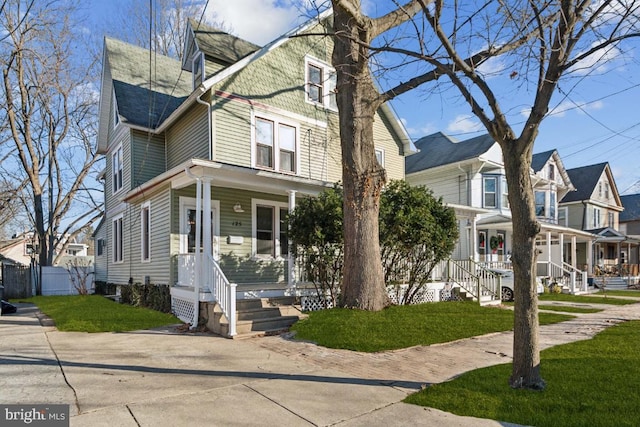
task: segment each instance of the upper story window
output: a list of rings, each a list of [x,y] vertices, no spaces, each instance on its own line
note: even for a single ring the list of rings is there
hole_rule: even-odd
[[[613,212],[609,212],[608,215],[608,227],[615,228],[615,215]]]
[[[289,173],[296,173],[297,169],[298,137],[297,127],[285,123],[260,117],[255,117],[255,166],[261,168],[271,169]]]
[[[506,180],[503,176],[495,175],[491,176],[483,176],[483,208],[509,208],[508,197],[508,192]]]
[[[609,192],[610,190],[609,185],[610,184],[606,183],[604,185],[604,195],[605,199],[609,200]]]
[[[120,215],[114,219],[112,225],[112,238],[113,236],[112,244],[113,262],[116,263],[123,262],[124,237],[123,234],[123,217],[124,216]]]
[[[600,214],[600,209],[598,208],[594,208],[593,213],[593,228],[599,228],[601,227]]]
[[[564,207],[558,209],[558,225],[564,226],[567,227],[568,225],[567,216],[567,212],[568,208]]]
[[[602,197],[603,193],[602,182],[599,182],[598,185],[598,196],[601,197]]]
[[[336,74],[334,69],[327,64],[317,60],[307,58],[305,61],[305,82],[306,100],[312,103],[319,104],[327,108],[337,110],[335,90],[336,86]]]
[[[113,124],[114,129],[120,122],[115,94],[115,91],[113,91],[112,98],[112,106]]]
[[[545,192],[541,192],[537,191],[535,193],[535,208],[536,216],[541,217],[545,217],[546,215]]]
[[[121,143],[112,154],[112,192],[114,194],[121,190],[123,186],[123,149]]]
[[[147,202],[142,205],[141,210],[141,261],[150,261],[151,232],[150,211],[150,204],[151,203]]]
[[[534,191],[535,201],[535,208],[536,216],[545,220],[555,223],[557,220],[557,196],[555,191],[551,190],[551,191]]]
[[[510,207],[508,197],[508,187],[506,177],[502,177],[501,183],[502,187],[502,207],[504,208],[508,208]]]
[[[548,179],[551,181],[555,181],[555,166],[556,165],[550,164],[548,166]]]
[[[497,208],[497,202],[496,198],[497,192],[497,177],[484,177],[483,182],[483,186],[484,190],[483,192],[484,208]]]
[[[193,86],[195,88],[200,85],[203,81],[204,75],[204,61],[202,53],[198,52],[194,57],[192,66]]]

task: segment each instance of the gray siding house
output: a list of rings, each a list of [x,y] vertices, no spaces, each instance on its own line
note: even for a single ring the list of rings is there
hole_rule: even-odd
[[[217,301],[228,316],[236,299],[256,295],[268,290],[290,291],[296,287],[295,263],[290,254],[284,219],[300,197],[313,196],[340,181],[342,171],[337,109],[334,100],[335,72],[331,66],[332,40],[324,36],[290,37],[308,32],[320,35],[331,22],[331,15],[326,13],[262,47],[189,20],[183,62],[153,54],[150,61],[149,51],[108,37],[104,42],[98,147],[106,155],[104,220],[94,235],[102,249],[96,257],[96,280],[119,286],[140,283],[170,285],[175,311],[188,323],[197,315],[198,301]],[[390,108],[380,108],[375,121],[376,153],[391,179],[404,179],[404,156],[411,151],[410,139]]]

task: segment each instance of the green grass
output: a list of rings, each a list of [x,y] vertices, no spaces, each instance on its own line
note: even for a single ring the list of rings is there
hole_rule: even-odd
[[[614,296],[620,296],[625,297],[640,298],[640,291],[638,290],[606,290],[606,292],[601,291],[594,295],[601,296],[607,295]]]
[[[120,332],[147,329],[181,322],[171,314],[164,313],[149,309],[120,304],[99,295],[89,295],[87,296],[36,296],[22,301],[35,304],[43,313],[52,318],[58,330],[63,331],[94,332]]]
[[[368,352],[405,348],[418,345],[430,345],[495,332],[511,330],[513,326],[513,311],[494,307],[480,307],[477,303],[465,302],[441,302],[403,306],[393,306],[379,312],[371,312],[347,309],[339,309],[323,310],[310,313],[309,318],[296,323],[291,329],[296,332],[295,339],[312,341],[322,346]],[[573,316],[551,313],[540,313],[540,324],[556,323],[570,319]]]
[[[608,426],[637,426],[640,419],[640,389],[636,380],[640,377],[640,364],[637,359],[640,349],[640,321],[630,321],[607,329],[590,340],[563,345],[544,350],[541,354],[541,373],[548,385],[543,392],[510,389],[507,382],[511,372],[511,364],[500,365],[469,372],[447,383],[436,384],[406,398],[405,402],[431,407],[457,414],[541,427],[550,426],[587,426],[591,427]]]
[[[539,301],[561,301],[581,303],[595,303],[600,304],[623,305],[638,303],[638,300],[627,300],[616,298],[604,298],[595,296],[560,294],[548,293],[550,294],[540,294],[538,297]]]
[[[576,313],[595,313],[603,311],[603,309],[589,308],[578,307],[570,306],[546,305],[539,305],[539,310],[557,311],[561,312]]]

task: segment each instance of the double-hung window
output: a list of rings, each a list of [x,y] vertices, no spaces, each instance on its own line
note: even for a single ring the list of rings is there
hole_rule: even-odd
[[[286,217],[288,213],[287,204],[261,200],[253,200],[253,217],[255,242],[254,247],[254,252],[257,257],[262,258],[273,258],[288,256],[288,241],[286,225]]]
[[[509,193],[508,192],[508,187],[506,177],[502,177],[501,181],[502,191],[502,208],[507,209],[510,207],[508,197]]]
[[[113,261],[114,263],[123,262],[123,250],[124,246],[123,241],[124,241],[123,232],[123,216],[121,215],[114,218],[112,224],[112,245]]]
[[[337,107],[335,91],[336,87],[336,72],[331,66],[318,60],[307,58],[305,62],[305,76],[306,80],[305,84],[306,100],[311,103],[318,104],[326,108],[336,110]]]
[[[151,232],[150,203],[147,202],[141,206],[141,261],[150,261]]]
[[[497,208],[497,177],[483,177],[483,192],[484,208]]]
[[[535,208],[536,216],[539,217],[545,217],[546,215],[546,199],[545,192],[540,191],[536,191],[534,195],[535,195]]]
[[[298,132],[296,127],[289,124],[256,116],[255,121],[255,163],[256,167],[275,170],[288,173],[296,173],[297,167],[298,138],[297,136]]]
[[[121,143],[112,154],[112,180],[113,192],[114,194],[121,190],[123,185],[123,149]]]
[[[194,89],[202,83],[204,75],[204,64],[203,57],[202,53],[199,52],[194,56],[192,65],[193,69],[193,85]]]
[[[593,211],[593,227],[596,228],[600,228],[600,223],[601,225],[600,218],[600,209],[598,208],[594,208]]]

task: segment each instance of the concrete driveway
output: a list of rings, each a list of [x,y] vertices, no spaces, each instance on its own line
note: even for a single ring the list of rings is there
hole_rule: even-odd
[[[125,333],[99,333],[95,334],[60,332],[51,326],[42,326],[33,307],[21,306],[17,314],[0,317],[0,403],[5,404],[70,404],[71,426],[228,426],[232,425],[293,426],[437,425],[442,426],[503,426],[508,424],[495,421],[456,416],[436,410],[401,403],[402,399],[425,384],[443,381],[471,369],[510,361],[512,333],[500,333],[439,345],[372,354],[327,349],[308,343],[295,342],[279,336],[244,340],[230,340],[206,334],[180,333],[173,328]],[[640,303],[632,306],[610,308],[605,312],[582,316],[573,321],[543,327],[541,337],[542,347],[588,338],[611,324],[629,318],[640,319]]]

